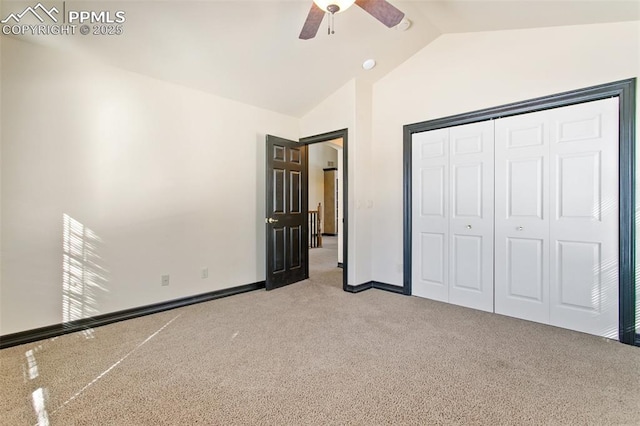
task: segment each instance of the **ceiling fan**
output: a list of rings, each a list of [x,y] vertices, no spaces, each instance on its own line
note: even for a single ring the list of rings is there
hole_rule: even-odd
[[[311,8],[298,38],[305,40],[310,39],[315,37],[325,14],[329,13],[329,34],[333,34],[333,18],[335,14],[344,11],[354,3],[391,29],[402,21],[405,14],[385,0],[313,0]]]

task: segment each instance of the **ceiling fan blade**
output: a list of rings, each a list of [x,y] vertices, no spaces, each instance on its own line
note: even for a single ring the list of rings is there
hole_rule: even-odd
[[[356,4],[377,19],[388,27],[391,28],[399,24],[404,17],[404,13],[399,10],[385,0],[356,0]]]
[[[325,14],[325,12],[316,5],[313,1],[312,5],[302,29],[299,38],[305,40],[310,39],[315,37]]]

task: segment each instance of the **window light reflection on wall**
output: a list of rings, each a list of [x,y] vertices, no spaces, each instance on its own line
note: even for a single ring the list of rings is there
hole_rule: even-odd
[[[76,320],[94,316],[100,313],[98,307],[99,295],[107,291],[106,285],[107,281],[107,270],[100,265],[101,259],[98,250],[102,241],[93,231],[68,215],[63,214],[63,265],[62,294],[62,316],[63,324]]]

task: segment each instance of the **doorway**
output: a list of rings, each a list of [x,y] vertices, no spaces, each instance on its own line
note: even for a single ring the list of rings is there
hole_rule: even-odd
[[[342,221],[343,202],[342,198],[343,144],[342,138],[316,143],[308,145],[308,192],[309,214],[309,279],[318,280],[326,284],[342,286],[343,251],[341,243],[343,238]]]
[[[347,207],[348,191],[348,129],[344,129],[300,139],[300,142],[308,146],[308,170],[309,174],[308,189],[309,211],[318,211],[320,222],[317,239],[318,246],[308,248],[308,270],[307,277],[312,279],[316,276],[324,279],[335,280],[337,274],[342,275],[341,280],[343,290],[347,290],[348,224],[348,211]],[[309,229],[310,239],[313,238],[311,225]],[[333,219],[334,223],[329,223]]]

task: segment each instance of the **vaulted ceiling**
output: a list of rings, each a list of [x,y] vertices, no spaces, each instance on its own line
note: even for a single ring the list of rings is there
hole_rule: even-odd
[[[128,2],[108,1],[65,1],[66,10],[122,10],[126,12],[123,34],[118,36],[10,36],[94,56],[110,65],[293,116],[302,116],[338,88],[355,77],[375,81],[444,33],[485,31],[640,20],[640,0],[522,1],[516,0],[455,0],[389,1],[404,12],[412,24],[408,30],[388,29],[356,5],[335,17],[335,35],[327,36],[326,17],[315,39],[299,40],[298,35],[311,5],[311,0],[149,1]],[[38,1],[23,2],[3,1],[1,6],[2,18]],[[376,59],[377,65],[371,72],[362,69],[363,60]],[[56,5],[63,2],[42,0],[43,5]]]

